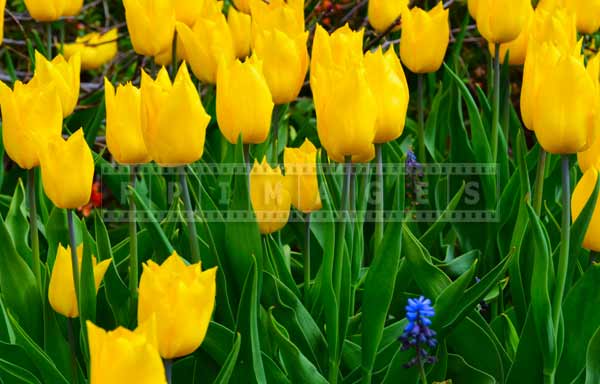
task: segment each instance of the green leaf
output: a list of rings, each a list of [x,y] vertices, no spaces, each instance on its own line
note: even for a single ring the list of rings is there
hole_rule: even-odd
[[[147,217],[147,221],[142,224],[152,235],[153,242],[159,248],[161,253],[166,257],[173,253],[174,249],[164,231],[152,212],[152,211],[135,189],[129,187],[129,189],[133,194],[137,205],[141,211],[144,211]]]
[[[438,218],[427,230],[419,239],[419,240],[427,249],[431,248],[439,235],[444,228],[447,222],[449,214],[456,209],[457,206],[460,201],[465,190],[465,182],[463,181],[461,188],[458,190],[451,200],[446,208],[441,214]]]
[[[478,261],[476,259],[471,266],[466,272],[444,289],[435,301],[435,316],[433,320],[433,325],[434,329],[438,329],[438,325],[446,324],[446,321],[454,315],[456,311],[456,307],[468,286],[474,282],[474,278],[477,268]]]
[[[453,354],[448,354],[448,368],[447,377],[452,379],[453,382],[459,383],[496,384],[494,377],[468,364],[461,356]]]
[[[600,359],[598,358],[600,355],[600,326],[594,334],[590,340],[587,349],[586,358],[587,362],[586,367],[586,379],[585,384],[595,384],[600,382]]]
[[[26,384],[35,384],[40,382],[32,373],[23,368],[8,361],[4,359],[0,358],[0,376],[3,383],[9,384],[17,384],[21,383]]]
[[[519,337],[519,342],[515,357],[508,373],[506,383],[509,384],[535,383],[543,383],[543,367],[542,354],[540,348],[540,344],[537,339],[537,335],[535,323],[531,312],[531,308],[526,314],[523,329]]]
[[[81,222],[81,229],[83,236],[83,252],[80,269],[79,292],[79,307],[80,313],[79,320],[81,325],[82,341],[84,354],[87,358],[87,330],[86,321],[89,320],[94,323],[96,322],[96,295],[94,269],[92,259],[92,253],[97,253],[91,237],[84,222]]]
[[[32,251],[28,244],[29,238],[29,223],[27,217],[27,205],[25,199],[25,191],[21,179],[19,179],[12,198],[10,207],[5,220],[7,229],[11,235],[15,247],[18,254],[27,261],[28,265],[32,265]]]
[[[219,384],[225,384],[229,383],[231,377],[236,364],[241,342],[241,337],[240,333],[237,333],[233,346],[224,363],[214,383]]]

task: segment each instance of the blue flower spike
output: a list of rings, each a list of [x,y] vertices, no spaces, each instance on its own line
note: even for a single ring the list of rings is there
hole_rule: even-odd
[[[409,368],[413,366],[418,365],[421,369],[425,363],[432,364],[436,361],[435,356],[430,355],[428,349],[437,347],[436,332],[429,328],[432,323],[431,318],[435,315],[435,311],[433,307],[430,299],[421,296],[418,298],[408,298],[408,304],[405,308],[408,322],[402,335],[399,339],[402,344],[402,350],[415,349],[415,357],[405,364],[405,367]]]

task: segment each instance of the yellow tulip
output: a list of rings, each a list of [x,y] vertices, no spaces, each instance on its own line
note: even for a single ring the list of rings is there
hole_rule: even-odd
[[[227,20],[234,44],[236,57],[241,59],[246,57],[250,54],[251,46],[251,19],[250,15],[237,11],[234,7],[230,7],[228,11]]]
[[[574,189],[571,202],[571,210],[573,221],[577,219],[591,196],[596,185],[598,176],[598,172],[595,167],[592,166],[586,170],[584,174]],[[583,241],[583,247],[590,250],[598,252],[600,251],[600,237],[597,236],[600,230],[600,203],[596,203],[588,228]]]
[[[507,43],[516,39],[525,27],[530,14],[531,4],[530,0],[478,0],[476,15],[477,27],[482,36],[490,43]]]
[[[405,75],[397,55],[392,46],[384,55],[381,48],[374,52],[367,52],[365,56],[365,63],[367,80],[377,103],[376,133],[374,143],[382,143],[394,140],[402,134],[404,128],[409,99],[409,91]]]
[[[106,131],[106,139],[108,148],[118,163],[127,164],[145,163],[151,160],[147,150],[143,135],[141,117],[141,93],[139,89],[133,86],[130,82],[124,85],[119,85],[116,91],[108,79],[105,78]]]
[[[135,51],[139,54],[147,56],[155,56],[165,51],[170,47],[172,43],[175,25],[175,10],[171,0],[123,0],[127,25],[133,47]]]
[[[477,9],[479,0],[468,0],[467,3],[468,7],[468,11],[472,18],[475,19],[476,19]]]
[[[49,199],[59,208],[77,208],[86,204],[90,200],[94,171],[94,161],[89,147],[85,139],[81,128],[65,141],[60,137],[51,137],[46,146],[41,148],[40,159],[42,180],[45,192]]]
[[[262,63],[254,53],[242,63],[238,60],[229,65],[221,67],[218,74],[216,102],[216,112],[219,128],[226,139],[233,144],[237,143],[238,137],[241,133],[243,143],[259,144],[265,141],[269,133],[272,113],[274,105],[270,91],[262,71]]]
[[[249,14],[250,14],[250,0],[233,0],[233,3],[238,10],[244,13]]]
[[[164,67],[159,71],[156,81],[142,71],[141,89],[142,111],[142,130],[146,147],[151,158],[160,165],[167,166],[177,166],[192,163],[200,159],[203,154],[206,130],[211,117],[205,112],[196,88],[192,82],[185,62],[180,67],[173,83],[169,80],[169,75]]]
[[[448,18],[449,14],[449,10],[445,10],[441,1],[437,6],[427,12],[415,6],[412,10],[404,9],[402,17],[402,39],[400,45],[400,53],[402,61],[413,73],[428,73],[437,71],[440,67],[443,61],[449,41],[449,37],[450,31]],[[422,48],[427,46],[427,50]]]
[[[48,291],[48,298],[51,305],[54,310],[66,317],[75,318],[79,316],[71,259],[71,249],[69,245],[65,248],[59,244],[54,264],[51,275]],[[108,259],[96,264],[96,258],[92,255],[92,262],[96,292],[98,291],[100,284],[111,261]],[[78,266],[80,272],[82,263],[83,249],[83,243],[77,247]]]
[[[303,212],[307,213],[321,209],[322,205],[320,197],[317,175],[316,162],[317,150],[313,144],[306,138],[304,142],[299,148],[285,148],[284,153],[285,179],[288,184],[288,190],[291,196],[291,202],[294,207]]]
[[[36,51],[35,53],[36,67],[32,83],[41,85],[41,84],[53,82],[56,86],[56,90],[61,100],[63,117],[67,117],[74,111],[79,97],[81,60],[80,55],[76,54],[67,61],[62,55],[57,55],[50,63],[43,55]]]
[[[158,349],[161,356],[166,359],[171,359],[187,355],[195,351],[203,342],[211,317],[215,303],[216,285],[216,267],[202,271],[200,262],[187,266],[175,251],[161,266],[149,260],[143,267],[139,288],[138,319],[143,322],[155,315],[157,322]]]
[[[289,213],[291,205],[291,198],[286,181],[279,167],[271,168],[264,157],[261,164],[255,161],[249,177],[250,193],[251,201],[261,234],[269,234],[279,230],[284,227],[289,218]]]
[[[596,32],[600,27],[600,0],[565,0],[566,7],[576,15],[577,28],[579,32],[589,34]]]
[[[213,0],[174,0],[173,3],[174,4],[176,20],[185,24],[191,27],[196,21],[202,12],[203,4],[208,1],[215,1]]]
[[[54,83],[26,84],[16,80],[13,91],[0,81],[0,103],[2,111],[2,133],[4,147],[8,156],[22,168],[30,169],[39,165],[40,150],[52,136],[59,137],[62,130],[62,111],[61,102]]]
[[[172,41],[165,50],[154,56],[154,63],[159,66],[168,66],[172,65],[172,59],[173,55],[172,46]],[[177,62],[179,63],[183,60],[185,60],[185,55],[183,43],[180,35],[177,35],[177,43],[176,52]]]
[[[368,5],[368,19],[370,24],[377,32],[382,33],[386,31],[400,16],[404,7],[408,6],[409,1],[407,0],[398,1],[382,0],[369,0]]]
[[[364,59],[362,51],[364,30],[354,31],[353,32],[347,24],[338,29],[330,35],[319,25],[317,25],[313,42],[310,75],[311,87],[314,80],[315,73],[318,72],[317,67],[334,69],[337,68],[342,69],[354,66],[360,66]]]
[[[63,16],[76,16],[80,11],[83,4],[83,0],[25,0],[25,6],[34,20],[41,22],[48,22],[57,20]]]
[[[252,0],[251,5],[253,24],[253,47],[256,54],[263,61],[263,71],[275,104],[286,104],[296,99],[303,85],[309,62],[308,49],[306,45],[308,33],[304,31],[304,13],[303,0],[300,0],[300,7],[298,2],[291,2],[287,3],[282,0],[273,0],[268,4],[260,0]]]
[[[62,14],[64,16],[77,16],[81,10],[82,6],[83,6],[84,0],[64,0],[64,6]]]
[[[535,70],[537,74],[537,87],[533,90],[531,104],[533,114],[532,125],[539,143],[546,151],[556,154],[566,154],[579,152],[588,148],[594,140],[598,118],[596,110],[589,105],[598,106],[598,97],[597,86],[592,80],[583,64],[583,58],[578,54],[562,52],[552,44],[546,43],[533,53],[537,56]],[[586,104],[580,101],[586,99]]]
[[[156,320],[152,318],[139,326],[134,332],[122,327],[107,332],[88,321],[86,323],[89,343],[90,359],[90,384],[120,384],[133,383],[156,384],[166,384],[165,369],[157,349],[156,330]]]
[[[2,45],[3,38],[4,32],[4,16],[0,17],[0,45]],[[6,0],[0,0],[0,15],[4,15],[5,10]]]
[[[67,43],[63,45],[63,50],[65,58],[69,59],[77,54],[81,55],[81,65],[82,69],[89,70],[96,69],[109,62],[116,56],[118,50],[117,46],[118,30],[114,28],[103,34],[93,32],[77,38],[74,43]]]
[[[233,38],[225,17],[221,12],[221,3],[210,0],[206,0],[202,12],[192,28],[181,22],[176,22],[176,30],[181,39],[183,50],[183,58],[190,63],[191,69],[198,79],[206,83],[215,84],[219,66],[223,63],[230,63],[236,58]]]
[[[597,135],[590,147],[586,150],[578,153],[577,156],[578,163],[581,170],[583,172],[592,167],[599,169],[600,167],[600,135]],[[600,54],[598,54],[588,60],[587,67],[587,71],[592,81],[596,87],[596,92],[599,96],[597,101],[600,102]],[[593,109],[598,110],[600,105],[596,105],[595,107],[589,106]],[[597,119],[600,119],[600,114],[597,114]],[[598,125],[600,128],[600,121]]]
[[[529,16],[526,25],[516,39],[510,42],[501,44],[500,47],[500,60],[503,62],[507,52],[509,52],[509,65],[522,65],[524,64],[528,47],[528,43],[534,12],[532,7],[529,7]],[[492,58],[495,56],[495,46],[492,42],[488,42],[488,48]]]

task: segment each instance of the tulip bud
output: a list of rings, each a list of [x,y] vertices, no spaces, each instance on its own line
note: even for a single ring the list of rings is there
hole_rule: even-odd
[[[428,73],[437,71],[440,67],[443,61],[449,41],[449,36],[450,32],[448,19],[449,11],[444,9],[442,1],[428,12],[416,7],[411,9],[405,8],[402,15],[402,39],[400,45],[400,53],[402,61],[413,73]],[[427,50],[422,48],[427,46]]]
[[[490,43],[506,43],[515,40],[520,34],[525,27],[532,7],[530,0],[477,0],[476,20],[478,29],[482,36]]]
[[[176,30],[181,39],[183,47],[183,58],[190,63],[191,69],[198,79],[206,83],[215,84],[219,65],[232,62],[235,58],[235,50],[232,35],[224,15],[221,13],[220,4],[211,0],[206,2],[202,12],[192,28],[180,22],[176,22]]]
[[[292,205],[302,212],[307,213],[321,209],[322,205],[320,197],[317,175],[316,162],[317,149],[307,138],[299,148],[285,148],[284,153],[285,179],[288,183],[288,190],[291,196],[291,201]]]
[[[110,62],[116,55],[118,50],[117,46],[118,30],[114,28],[103,34],[93,32],[77,38],[74,43],[67,43],[63,45],[64,58],[69,59],[77,54],[81,56],[81,67],[86,70],[91,70],[99,68],[106,63]]]
[[[39,22],[48,22],[57,20],[63,16],[76,16],[80,11],[83,4],[83,0],[25,0],[25,5],[31,16],[35,20]]]
[[[36,50],[35,54],[36,68],[32,83],[37,84],[54,83],[61,101],[63,117],[69,116],[74,110],[79,97],[81,57],[77,54],[70,58],[68,63],[62,55],[58,55],[50,62]]]
[[[479,0],[468,0],[467,3],[468,7],[468,11],[472,18],[475,19],[476,19],[477,9]]]
[[[50,280],[48,291],[48,298],[51,305],[54,310],[66,317],[75,318],[79,316],[78,306],[74,282],[73,272],[71,260],[71,249],[69,245],[65,248],[59,244]],[[95,288],[97,292],[107,269],[109,267],[111,260],[104,260],[97,264],[95,256],[92,256],[92,261],[94,276]],[[83,249],[83,243],[77,247],[78,267],[81,272]]]
[[[196,88],[191,80],[185,61],[180,68],[172,85],[165,67],[159,71],[158,78],[154,80],[144,72],[142,72],[141,90],[142,110],[142,130],[146,147],[151,158],[160,165],[167,166],[175,166],[193,163],[202,157],[207,127],[211,117],[205,112]]]
[[[248,14],[250,14],[250,0],[233,0],[233,3],[237,9],[241,12]]]
[[[216,267],[202,272],[200,263],[186,265],[175,251],[160,266],[151,260],[144,264],[139,287],[138,319],[143,322],[155,315],[157,322],[158,349],[162,358],[171,359],[187,355],[195,351],[203,342],[211,317],[214,308],[216,289]]]
[[[597,169],[600,168],[600,135],[597,134],[591,146],[586,150],[578,153],[577,156],[578,163],[581,170],[583,172],[592,167]],[[600,54],[598,54],[588,60],[588,61],[586,70],[596,88],[596,93],[598,96],[598,101],[600,104]],[[590,107],[595,110],[600,110],[600,105],[592,106]],[[597,114],[595,118],[600,119],[600,114]],[[599,128],[600,126],[600,122],[597,122]]]
[[[25,84],[16,80],[13,91],[0,81],[0,103],[2,111],[2,133],[4,147],[8,156],[22,168],[30,169],[39,165],[40,150],[52,136],[59,137],[62,130],[62,111],[61,102],[54,83],[43,83],[37,84],[31,83]]]
[[[271,168],[264,157],[260,165],[255,159],[254,165],[249,175],[250,195],[253,208],[261,234],[269,234],[277,231],[284,227],[289,218],[289,213],[291,205],[291,197],[284,177],[279,167]]]
[[[107,332],[96,326],[90,321],[86,321],[90,356],[90,384],[142,383],[147,384],[166,384],[166,379],[164,367],[157,349],[156,330],[156,318],[151,318],[133,331],[120,327],[112,331]]]
[[[534,13],[533,8],[529,6],[529,15],[525,26],[517,38],[511,42],[500,44],[500,59],[502,63],[508,51],[509,53],[509,65],[523,65],[525,61],[528,46],[528,42]],[[494,58],[495,52],[495,46],[492,42],[488,42],[488,48],[492,58]]]
[[[4,17],[0,17],[0,45],[2,45],[3,38],[4,32]],[[4,15],[5,10],[6,0],[0,0],[0,15]]]
[[[204,4],[210,0],[199,1],[197,0],[174,0],[173,3],[175,10],[175,14],[176,20],[185,24],[189,26],[193,26],[197,19],[200,15],[202,11]]]
[[[236,57],[241,59],[246,57],[250,54],[251,44],[251,19],[250,15],[243,13],[237,11],[234,7],[230,7],[228,11],[227,21],[233,39]]]
[[[584,174],[577,184],[573,192],[571,203],[571,210],[573,222],[577,219],[591,196],[596,185],[598,176],[598,172],[594,166],[592,166],[586,170]],[[600,230],[600,204],[596,203],[587,231],[584,237],[582,246],[587,249],[597,252],[600,252],[600,237],[597,236]]]
[[[116,91],[107,78],[105,78],[106,131],[106,139],[108,148],[118,163],[127,164],[145,163],[151,160],[145,144],[142,130],[141,115],[141,92],[129,82],[125,85],[119,85]]]
[[[80,12],[84,2],[84,0],[64,0],[64,6],[62,14],[62,16],[77,16]]]
[[[597,31],[600,27],[600,0],[565,0],[565,4],[567,8],[576,15],[577,30],[582,33],[591,34]]]
[[[272,113],[274,106],[269,88],[263,74],[261,62],[254,53],[242,63],[238,60],[229,65],[220,67],[218,76],[216,102],[216,111],[218,124],[223,135],[230,143],[235,144],[241,133],[243,143],[259,144],[265,141],[269,133]]]
[[[171,0],[123,0],[127,25],[133,47],[135,51],[139,54],[147,56],[154,56],[167,50],[172,43],[175,25],[175,10]]]
[[[94,171],[94,161],[90,149],[85,140],[82,129],[79,129],[65,141],[59,135],[49,139],[47,145],[41,148],[40,159],[42,180],[45,192],[49,199],[59,208],[77,208],[86,204],[90,200]]]
[[[388,0],[369,0],[368,5],[368,19],[370,24],[377,32],[382,33],[386,31],[400,16],[404,7],[408,7],[409,0],[396,0],[392,1]]]
[[[409,91],[405,75],[399,60],[392,46],[384,55],[381,48],[374,52],[367,52],[365,55],[365,64],[367,79],[377,105],[376,133],[374,143],[382,143],[394,140],[402,134],[404,128],[409,99]]]

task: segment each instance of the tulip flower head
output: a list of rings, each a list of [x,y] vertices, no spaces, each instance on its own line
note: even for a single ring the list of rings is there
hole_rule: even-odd
[[[187,265],[175,251],[161,266],[150,260],[143,267],[139,288],[138,318],[141,323],[156,316],[158,344],[158,349],[162,358],[171,359],[187,355],[195,351],[203,341],[210,322],[215,302],[216,286],[216,267],[202,272],[200,263]]]
[[[48,61],[43,55],[35,51],[36,68],[32,82],[40,86],[45,83],[54,83],[61,101],[63,116],[67,117],[74,111],[79,97],[80,79],[81,58],[79,54],[73,55],[68,61],[61,55],[56,56],[52,61]]]
[[[304,142],[299,148],[285,148],[284,153],[285,177],[288,184],[288,190],[291,196],[291,201],[292,205],[302,212],[307,213],[321,209],[322,205],[320,197],[317,175],[316,162],[317,150],[313,144],[306,138]]]
[[[250,15],[237,11],[234,7],[230,7],[228,11],[227,20],[234,44],[235,52],[237,58],[242,59],[246,57],[250,54],[251,46],[251,33],[252,27]]]
[[[573,192],[571,203],[571,210],[573,222],[577,219],[591,196],[597,183],[598,173],[597,169],[593,166],[590,166],[585,172],[577,184]],[[600,239],[597,235],[600,230],[600,204],[596,203],[586,234],[585,234],[582,246],[587,249],[597,252],[600,252]]]
[[[404,7],[408,7],[409,0],[396,1],[384,0],[369,0],[368,5],[368,19],[370,24],[378,33],[382,33],[392,26],[400,16]]]
[[[15,82],[13,91],[0,80],[0,104],[2,112],[2,135],[4,147],[9,157],[24,169],[32,169],[40,164],[40,152],[51,137],[59,137],[62,130],[62,108],[60,99],[54,83],[32,83],[24,84],[19,81]]]
[[[79,316],[78,305],[74,283],[73,272],[71,261],[71,249],[69,245],[65,248],[59,244],[56,257],[52,271],[48,291],[48,298],[51,305],[54,310],[66,317],[75,318]],[[97,264],[96,258],[92,256],[92,263],[94,274],[95,287],[97,292],[107,269],[109,267],[111,260],[104,260]],[[83,250],[83,243],[77,247],[78,267],[81,272]]]
[[[69,59],[77,54],[81,56],[81,68],[87,70],[97,69],[109,62],[116,56],[118,50],[117,46],[118,30],[114,28],[103,34],[93,32],[77,38],[74,43],[67,43],[63,46],[65,58]]]
[[[4,32],[4,17],[0,17],[0,45],[2,44]],[[0,0],[0,15],[4,15],[6,0]]]
[[[515,40],[500,45],[500,60],[503,61],[506,56],[507,52],[509,52],[509,65],[522,65],[524,64],[528,47],[528,43],[531,27],[533,21],[534,13],[533,9],[530,5],[529,9],[527,23],[519,35]],[[495,46],[493,42],[488,42],[488,48],[493,58],[495,54]]]
[[[532,6],[530,0],[478,0],[476,15],[477,27],[482,36],[490,43],[507,43],[515,40],[526,26]]]
[[[46,195],[57,207],[74,209],[87,204],[90,198],[94,172],[94,161],[89,147],[83,135],[83,130],[79,129],[65,141],[61,136],[52,137],[48,140],[47,145],[43,146],[40,153],[40,158],[42,181]]]
[[[468,11],[472,18],[476,19],[477,10],[478,6],[478,1],[480,0],[467,0]]]
[[[86,321],[90,356],[90,384],[116,384],[133,383],[156,384],[166,384],[165,370],[160,356],[157,349],[158,342],[156,336],[157,326],[155,318],[151,318],[133,331],[120,327],[112,331],[106,331],[96,326],[90,321]]]
[[[142,117],[141,94],[140,90],[129,83],[118,86],[116,92],[114,87],[106,77],[105,80],[106,129],[106,139],[108,148],[118,163],[129,164],[145,163],[151,160],[144,140],[141,117]]]
[[[600,166],[600,135],[596,134],[594,141],[588,149],[577,154],[577,160],[582,173],[593,167],[599,170]],[[586,69],[593,83],[596,87],[596,93],[598,97],[597,101],[600,102],[600,54],[598,54],[588,60],[587,67]],[[596,105],[597,106],[591,108],[595,110],[598,110],[600,106]],[[600,114],[596,114],[596,119],[600,119]],[[598,125],[600,128],[600,121]]]
[[[170,47],[172,43],[175,25],[175,10],[171,0],[123,0],[127,25],[132,44],[135,51],[139,54],[147,56],[154,56],[166,51]]]
[[[250,14],[251,10],[250,9],[250,0],[233,0],[233,4],[235,5],[236,9],[243,13]]]
[[[169,80],[169,75],[164,67],[159,71],[156,81],[142,71],[141,91],[142,115],[142,130],[146,147],[149,155],[154,161],[163,166],[178,166],[195,162],[201,158],[203,154],[206,130],[210,117],[205,111],[196,88],[191,80],[185,61],[180,67],[173,83]]]
[[[428,73],[437,71],[440,67],[443,61],[449,41],[449,36],[450,32],[448,19],[449,15],[449,11],[444,9],[442,2],[441,2],[433,8],[427,12],[417,7],[411,9],[405,8],[402,15],[402,39],[400,45],[400,53],[402,61],[413,73]],[[422,48],[427,46],[427,50]]]
[[[284,177],[279,167],[271,168],[264,157],[260,165],[256,160],[250,174],[250,195],[253,208],[258,223],[259,229],[262,234],[269,234],[277,231],[284,227],[289,218],[289,213],[291,205],[291,197]]]
[[[39,22],[49,22],[57,20],[61,17],[66,16],[76,16],[80,11],[83,5],[83,0],[24,0],[27,9],[33,19]]]
[[[222,66],[219,71],[217,86],[216,111],[219,128],[224,136],[230,143],[235,144],[241,133],[243,143],[249,143],[256,144],[264,142],[268,136],[270,128],[272,113],[274,105],[270,91],[262,69],[262,63],[254,53],[242,63],[238,60],[229,65]]]
[[[576,15],[577,30],[582,33],[591,34],[597,31],[600,27],[600,0],[563,0],[567,8]]]

